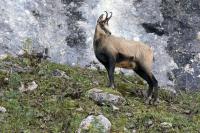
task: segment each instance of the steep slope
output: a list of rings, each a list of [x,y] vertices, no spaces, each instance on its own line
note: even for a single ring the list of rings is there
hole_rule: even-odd
[[[0,111],[0,132],[71,132],[69,133],[77,131],[82,120],[91,114],[95,115],[102,114],[109,119],[112,125],[111,132],[116,133],[130,132],[134,131],[141,132],[200,132],[200,93],[188,94],[181,92],[176,95],[164,90],[160,90],[160,98],[161,102],[158,106],[146,105],[144,103],[144,92],[147,88],[145,83],[140,78],[131,76],[131,77],[120,74],[115,74],[117,86],[116,90],[104,87],[106,83],[106,72],[102,70],[92,70],[75,67],[71,67],[54,63],[47,61],[43,61],[39,64],[37,60],[31,60],[28,58],[15,58],[9,57],[0,61],[0,106],[5,108],[6,112]],[[98,88],[103,90],[106,92],[122,96],[127,100],[125,105],[118,106],[119,109],[113,109],[113,107],[106,104],[100,105],[88,98],[88,90],[94,88]],[[38,85],[35,90],[29,91],[23,91],[19,90],[22,84],[28,85],[27,83],[31,82],[34,81]]]

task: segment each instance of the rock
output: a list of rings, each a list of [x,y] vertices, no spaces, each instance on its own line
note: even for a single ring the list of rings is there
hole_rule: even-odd
[[[200,32],[198,32],[197,34],[197,38],[200,42]]]
[[[71,78],[67,75],[66,74],[65,72],[58,69],[54,70],[53,69],[52,75],[55,77],[63,77],[67,79]]]
[[[112,106],[113,111],[118,111],[119,109],[119,108],[113,105]]]
[[[162,128],[171,128],[172,127],[172,123],[166,122],[164,122],[160,124]]]
[[[5,84],[9,84],[9,78],[4,78],[3,83]]]
[[[176,78],[175,77],[173,73],[174,72],[169,71],[171,72],[167,72],[168,79],[171,81],[175,81]]]
[[[194,68],[192,68],[190,64],[186,64],[184,68],[184,71],[188,73],[193,74],[194,72]]]
[[[151,127],[153,125],[153,121],[151,120],[149,120],[145,122],[145,124],[147,127]]]
[[[92,66],[88,69],[94,70],[98,70],[97,67],[93,66]]]
[[[35,90],[38,86],[35,82],[36,81],[34,81],[27,83],[22,83],[21,81],[21,87],[19,88],[20,92],[31,91]]]
[[[16,64],[11,67],[11,68],[13,72],[22,73],[28,73],[32,72],[33,69],[29,67],[22,67]]]
[[[1,54],[0,56],[0,60],[3,60],[7,58],[9,56],[6,54]]]
[[[176,82],[175,83],[177,88],[196,90],[199,88],[200,83],[198,78],[196,78],[196,75],[200,74],[200,66],[198,61],[194,61],[194,55],[199,52],[200,47],[199,42],[200,20],[200,16],[198,8],[196,8],[196,4],[194,4],[199,2],[199,0],[187,1],[189,0],[167,0],[162,2],[160,6],[160,7],[164,20],[162,23],[164,28],[169,34],[168,39],[168,43],[166,49],[167,53],[171,56],[178,67],[172,71],[174,74],[176,78]],[[191,15],[185,15],[184,12],[186,12]],[[186,1],[188,6],[184,6]],[[186,64],[190,64],[189,66]],[[173,19],[176,18],[178,19]]]
[[[0,107],[0,112],[5,113],[6,112],[6,108],[1,106]]]
[[[33,71],[34,70],[30,67],[21,67],[21,66],[17,64],[12,64],[14,63],[7,61],[9,62],[5,61],[1,63],[0,66],[0,71],[9,72],[13,73],[11,72],[23,73],[29,73]]]
[[[117,106],[118,105],[123,105],[125,103],[125,99],[121,96],[116,95],[107,93],[108,92],[103,92],[103,90],[97,89],[96,88],[89,90],[88,94],[89,96],[89,98],[90,98],[98,103],[103,105],[104,104],[113,105]]]
[[[73,63],[70,65],[75,66],[76,66],[76,63]]]
[[[136,129],[134,129],[133,128],[132,133],[136,133]]]
[[[92,61],[88,64],[84,66],[87,68],[93,70],[99,70],[100,68],[99,67],[99,63],[95,61]]]
[[[71,97],[73,99],[79,99],[80,98],[83,91],[81,88],[68,88],[68,90],[65,94],[66,97]]]
[[[4,81],[7,82],[9,81],[9,78],[4,78]]]
[[[124,132],[127,133],[128,131],[128,130],[125,126],[124,128]]]
[[[129,129],[135,129],[136,127],[136,123],[132,122],[128,123],[127,123],[126,127]]]
[[[79,133],[84,133],[84,131],[85,131],[89,132],[92,128],[93,133],[94,131],[97,132],[106,133],[110,133],[111,128],[111,124],[110,122],[105,116],[101,115],[96,116],[92,115],[89,116],[82,121],[79,127],[78,132]]]
[[[93,81],[93,84],[98,85],[99,85],[99,82],[97,81]]]
[[[126,116],[131,117],[134,115],[131,113],[125,113]]]
[[[77,107],[76,111],[81,112],[83,112],[84,111],[82,107],[78,108]]]
[[[191,114],[191,110],[187,110],[187,109],[183,111],[184,113],[188,115]]]
[[[116,68],[115,71],[116,74],[120,74],[121,72],[121,68]]]
[[[200,53],[197,53],[194,57],[194,61],[196,62],[200,62]]]

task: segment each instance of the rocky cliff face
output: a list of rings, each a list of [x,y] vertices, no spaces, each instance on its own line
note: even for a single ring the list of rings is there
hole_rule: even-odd
[[[164,20],[162,23],[162,25],[169,37],[168,42],[168,44],[166,48],[167,52],[173,58],[175,62],[178,66],[178,68],[173,70],[176,80],[176,85],[180,88],[185,88],[189,89],[200,88],[200,42],[198,39],[198,33],[200,30],[200,1],[198,0],[163,0],[161,4],[161,11],[163,15]]]
[[[200,14],[200,1],[196,0],[156,0],[120,0],[116,1],[112,0],[59,0],[36,0],[34,1],[30,0],[10,1],[2,0],[0,3],[0,54],[3,54],[7,52],[14,54],[18,54],[22,48],[27,48],[35,50],[41,50],[46,47],[50,49],[51,60],[61,63],[74,64],[85,66],[95,59],[92,48],[92,40],[97,17],[105,10],[113,12],[113,17],[110,22],[110,28],[113,35],[120,36],[129,39],[133,39],[143,41],[152,47],[155,52],[154,72],[159,81],[160,85],[165,86],[175,86],[182,89],[196,89],[200,88],[200,42],[197,38],[197,35],[200,30]]]

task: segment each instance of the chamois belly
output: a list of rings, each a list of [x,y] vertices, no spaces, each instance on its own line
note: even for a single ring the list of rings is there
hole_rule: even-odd
[[[126,60],[127,61],[123,61],[116,63],[116,67],[130,69],[134,69],[136,67],[136,63],[132,61]]]

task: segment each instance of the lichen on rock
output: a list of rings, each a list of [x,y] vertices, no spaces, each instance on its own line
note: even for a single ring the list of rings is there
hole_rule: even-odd
[[[102,133],[110,133],[111,129],[111,124],[109,120],[104,116],[103,115],[93,116],[95,115],[91,115],[89,116],[82,121],[78,130],[78,133],[84,133],[85,131],[89,132]]]
[[[105,104],[112,105],[117,105],[115,106],[119,105],[123,105],[124,104],[126,100],[121,96],[113,94],[107,93],[109,92],[103,92],[105,91],[95,88],[92,89],[88,91],[89,98],[90,98],[99,104],[103,104],[101,105]]]

